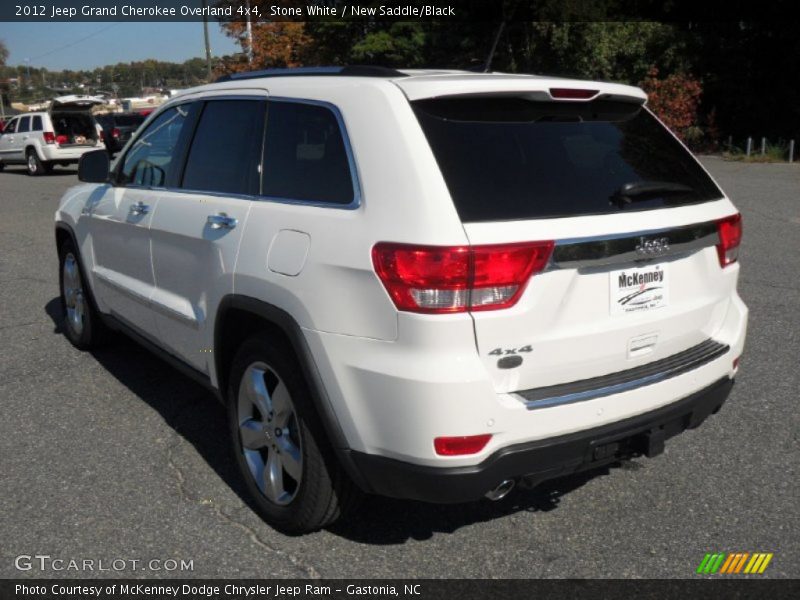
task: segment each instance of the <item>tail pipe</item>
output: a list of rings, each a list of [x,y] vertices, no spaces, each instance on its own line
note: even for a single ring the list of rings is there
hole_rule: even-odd
[[[485,497],[493,501],[498,501],[504,498],[512,491],[515,486],[515,480],[505,480],[496,487],[485,494]]]

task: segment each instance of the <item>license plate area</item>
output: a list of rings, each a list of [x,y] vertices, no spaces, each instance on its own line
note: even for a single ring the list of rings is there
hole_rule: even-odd
[[[669,287],[670,283],[667,263],[659,263],[651,265],[614,270],[609,273],[609,302],[611,315],[621,315],[651,311],[668,306],[669,297]]]

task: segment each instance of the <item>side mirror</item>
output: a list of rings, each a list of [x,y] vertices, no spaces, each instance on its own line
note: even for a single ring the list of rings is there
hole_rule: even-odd
[[[78,177],[80,181],[90,183],[104,183],[109,180],[110,164],[110,160],[106,149],[96,150],[83,154],[80,158],[78,166]]]

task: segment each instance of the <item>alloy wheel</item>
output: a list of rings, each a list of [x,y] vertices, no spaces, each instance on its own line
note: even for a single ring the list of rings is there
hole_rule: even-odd
[[[272,503],[283,506],[288,505],[296,496],[300,488],[303,473],[302,442],[296,414],[289,389],[276,372],[263,362],[255,362],[245,370],[239,389],[237,403],[237,412],[241,450],[248,466],[251,477],[264,497]]]
[[[86,304],[85,295],[82,286],[81,278],[77,261],[73,253],[69,252],[64,258],[63,271],[63,294],[65,305],[68,325],[76,336],[79,337],[83,333]]]

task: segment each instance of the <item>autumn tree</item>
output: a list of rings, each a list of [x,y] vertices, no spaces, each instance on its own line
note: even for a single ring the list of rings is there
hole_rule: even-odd
[[[310,36],[306,32],[306,23],[300,22],[252,23],[252,64],[248,59],[247,54],[249,49],[246,33],[246,25],[242,22],[231,22],[223,24],[226,34],[238,40],[243,50],[243,54],[235,57],[227,57],[217,69],[226,72],[239,72],[254,69],[285,67],[295,67],[304,65],[304,57],[311,40]]]
[[[698,141],[702,134],[699,128],[699,117],[698,110],[702,94],[702,86],[700,81],[684,73],[674,73],[664,77],[659,77],[659,70],[654,67],[649,70],[646,78],[642,82],[641,87],[648,95],[648,106],[676,135],[687,142],[694,143]]]

